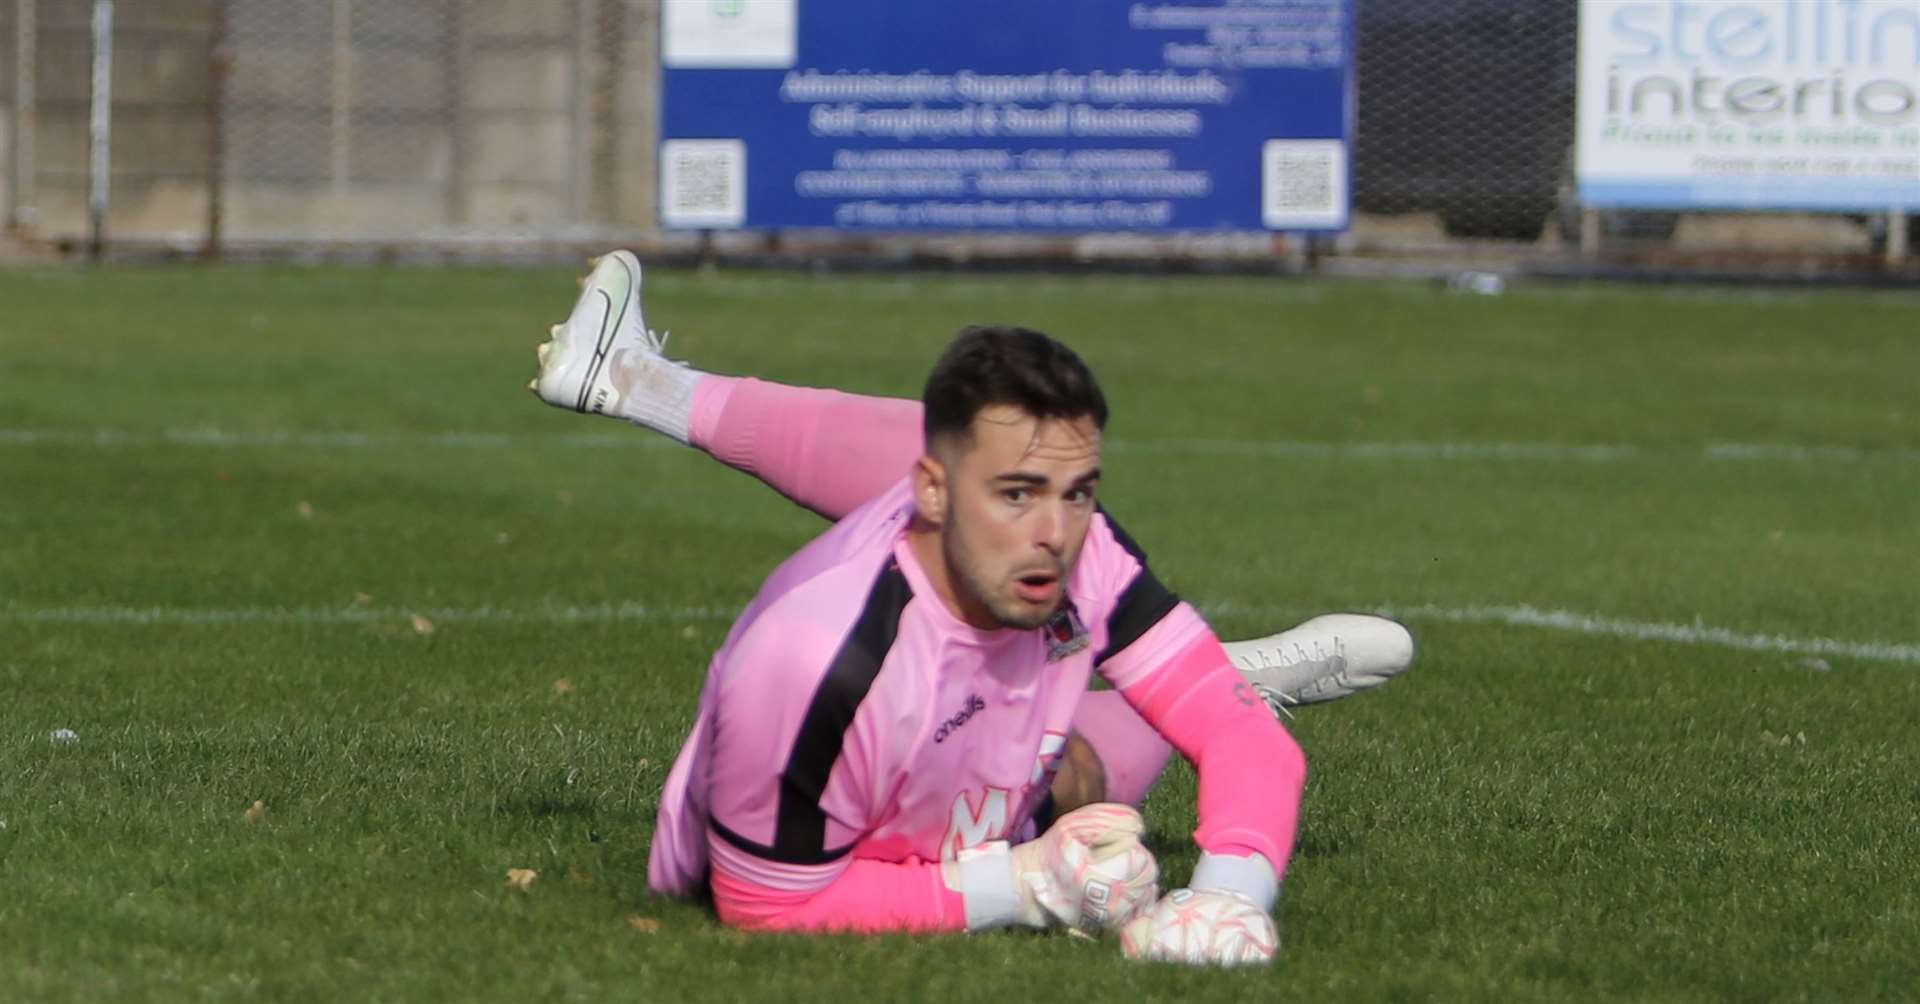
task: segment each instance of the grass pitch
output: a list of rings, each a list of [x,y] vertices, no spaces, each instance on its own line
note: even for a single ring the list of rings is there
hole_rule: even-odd
[[[1014,933],[968,938],[747,937],[721,929],[703,909],[647,896],[643,868],[659,784],[690,717],[706,658],[767,570],[822,527],[763,487],[643,431],[543,408],[522,390],[545,326],[565,315],[574,285],[565,272],[134,269],[0,273],[0,913],[0,1000],[732,1000],[1867,1000],[1920,994],[1920,420],[1913,296],[1523,287],[1501,298],[1453,297],[1426,286],[1242,280],[877,278],[649,274],[647,318],[701,367],[881,394],[913,395],[938,349],[963,322],[1014,321],[1061,335],[1095,365],[1115,407],[1104,502],[1153,553],[1156,570],[1233,637],[1273,630],[1322,609],[1396,610],[1420,638],[1416,669],[1382,691],[1302,712],[1292,726],[1314,769],[1280,911],[1284,955],[1265,972],[1203,972],[1126,964],[1114,944]],[[1169,876],[1191,867],[1192,777],[1178,765],[1146,807]],[[503,881],[521,867],[540,875],[524,892]]]

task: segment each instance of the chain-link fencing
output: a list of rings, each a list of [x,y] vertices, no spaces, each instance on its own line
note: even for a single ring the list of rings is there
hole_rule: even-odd
[[[661,0],[123,0],[114,6],[110,204],[103,222],[110,242],[184,245],[574,242],[661,240],[654,212]],[[1577,4],[1569,0],[1359,0],[1356,39],[1357,120],[1352,163],[1353,230],[1313,250],[1342,257],[1456,258],[1498,253],[1536,262],[1593,260],[1597,252],[1684,265],[1687,254],[1713,264],[1782,254],[1839,268],[1875,267],[1887,235],[1885,217],[1581,211],[1573,187]],[[0,197],[17,234],[67,244],[88,236],[90,37],[88,0],[0,0]],[[1154,246],[1151,240],[1119,242],[1129,255]]]
[[[114,5],[109,231],[119,241],[344,241],[565,239],[645,231],[651,218],[652,24],[658,13],[652,0],[145,0]],[[90,6],[84,0],[4,0],[5,66],[7,206],[17,228],[59,242],[86,235],[89,172]],[[40,86],[24,113],[15,87],[21,69]],[[33,152],[16,157],[23,121]]]
[[[626,134],[647,128],[646,89],[629,85],[633,62],[647,62],[644,41],[652,5],[614,0],[257,0],[227,5],[222,45],[226,70],[222,104],[227,234],[258,238],[411,239],[451,236],[549,237],[644,228],[650,214],[643,170],[623,169],[620,153],[648,145]],[[643,156],[627,158],[626,168],[647,162]]]

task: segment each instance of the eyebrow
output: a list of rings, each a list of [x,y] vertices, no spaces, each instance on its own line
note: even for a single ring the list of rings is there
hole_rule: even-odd
[[[1049,479],[1040,474],[1022,471],[1012,471],[994,477],[995,482],[1011,482],[1039,487],[1043,487],[1049,484]],[[1102,473],[1101,468],[1095,468],[1072,481],[1071,486],[1081,486],[1099,479]]]

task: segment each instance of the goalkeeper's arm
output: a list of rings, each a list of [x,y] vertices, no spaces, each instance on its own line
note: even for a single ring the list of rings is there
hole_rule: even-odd
[[[1192,886],[1236,892],[1268,910],[1277,896],[1278,884],[1293,846],[1307,770],[1304,754],[1285,728],[1276,721],[1232,666],[1217,638],[1184,603],[1104,669],[1129,703],[1194,765],[1199,779],[1199,827],[1193,836],[1204,852]]]
[[[1085,930],[1116,929],[1153,904],[1157,891],[1157,865],[1138,839],[1145,828],[1137,812],[1128,806],[1095,804],[1068,813],[1038,839],[1013,848],[995,841],[944,864],[848,859],[828,865],[776,866],[779,879],[793,881],[794,888],[777,888],[741,874],[746,871],[768,876],[771,863],[740,858],[751,853],[715,831],[710,882],[722,922],[749,929],[884,931],[979,930],[1011,925],[1034,927],[1072,926]]]

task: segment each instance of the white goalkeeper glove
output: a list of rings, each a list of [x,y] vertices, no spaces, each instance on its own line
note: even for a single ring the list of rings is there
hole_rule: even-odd
[[[1278,949],[1278,932],[1269,913],[1238,893],[1184,889],[1170,891],[1151,910],[1127,924],[1121,931],[1121,947],[1127,959],[1176,962],[1192,965],[1266,965]]]
[[[1172,890],[1149,910],[1125,925],[1120,932],[1123,955],[1136,960],[1224,966],[1267,965],[1278,950],[1279,938],[1269,907],[1277,893],[1277,876],[1264,857],[1255,855],[1244,857],[1204,854],[1193,876],[1192,888]]]
[[[1151,853],[1139,841],[1145,825],[1136,810],[1122,804],[1096,803],[1065,814],[1037,839],[1010,848],[1000,841],[962,853],[947,882],[966,897],[969,928],[977,930],[1010,922],[1038,928],[1064,926],[1092,934],[1118,928],[1155,903],[1159,867]]]

